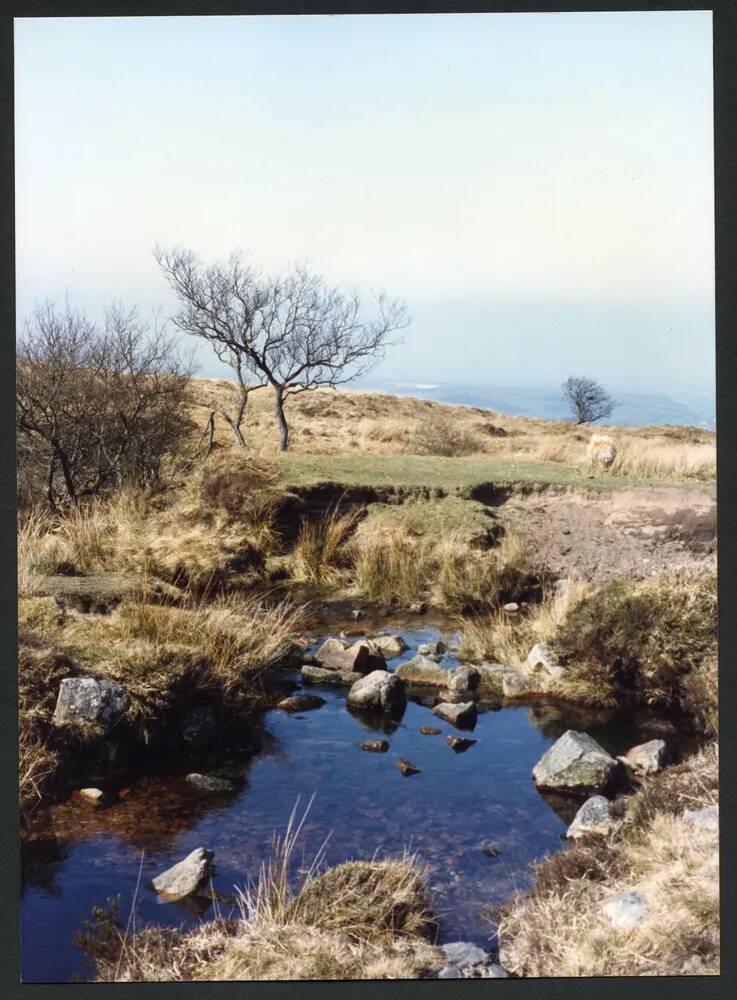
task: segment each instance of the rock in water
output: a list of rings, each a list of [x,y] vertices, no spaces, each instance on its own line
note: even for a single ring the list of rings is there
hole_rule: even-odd
[[[342,685],[349,686],[361,679],[364,675],[354,671],[325,669],[321,667],[305,664],[301,669],[301,676],[304,683],[309,684],[315,683],[341,686]]]
[[[305,711],[318,708],[326,703],[326,700],[316,695],[299,694],[301,695],[293,695],[283,699],[277,704],[277,708],[281,709],[289,713]]]
[[[474,691],[480,682],[480,673],[476,668],[464,665],[453,668],[448,671],[446,681],[448,690],[456,692],[463,691]]]
[[[638,777],[658,773],[668,760],[668,750],[666,742],[661,739],[653,739],[643,744],[633,747],[624,755],[616,758]]]
[[[328,638],[316,653],[315,658],[320,668],[355,672],[364,675],[375,670],[386,669],[386,663],[383,654],[377,645],[369,641],[361,641],[351,645],[337,638]]]
[[[425,726],[421,726],[419,731],[423,735],[440,735],[442,732],[441,728]]]
[[[120,685],[110,679],[90,677],[72,677],[62,679],[53,718],[54,725],[81,724],[94,725],[109,729],[120,719],[128,703],[126,692]]]
[[[578,811],[567,831],[566,836],[570,839],[578,839],[582,837],[591,835],[600,836],[605,836],[610,833],[614,825],[614,821],[611,814],[611,804],[605,797],[598,795],[587,799]]]
[[[213,852],[200,847],[194,850],[184,859],[152,880],[152,886],[156,892],[172,900],[181,899],[195,892],[209,877],[212,871]]]
[[[570,792],[601,791],[608,785],[622,766],[615,760],[588,734],[568,730],[545,753],[533,770],[533,778],[538,788],[545,790]]]
[[[406,695],[404,685],[399,677],[385,670],[376,670],[356,682],[350,689],[346,698],[346,704],[352,708],[368,710],[376,710],[389,713],[394,713],[403,711],[406,705]]]
[[[464,752],[471,746],[475,744],[478,740],[467,738],[460,738],[455,736],[449,735],[445,737],[448,744],[455,752]]]
[[[370,752],[382,753],[388,751],[389,747],[389,742],[385,740],[369,740],[361,743],[359,745],[361,749]]]
[[[508,974],[502,967],[493,961],[490,954],[471,942],[462,942],[458,941],[440,946],[447,964],[438,974],[438,979],[465,978],[507,978]]]
[[[199,791],[207,793],[226,793],[234,790],[234,785],[229,781],[225,779],[213,776],[196,773],[192,773],[187,775],[185,780],[193,787]]]
[[[408,683],[445,687],[448,679],[448,672],[429,657],[419,655],[410,660],[401,664],[394,670],[395,675]]]
[[[381,651],[386,659],[391,659],[400,655],[409,648],[401,635],[381,635],[373,638],[373,642]]]
[[[417,649],[418,655],[430,658],[435,658],[440,659],[448,649],[444,642],[437,640],[439,641],[420,644]]]
[[[398,768],[403,775],[408,776],[415,774],[420,773],[420,768],[411,762],[403,758],[399,758],[397,765]]]
[[[458,728],[472,729],[475,725],[477,718],[477,711],[473,702],[454,704],[445,702],[441,702],[433,708],[433,713]]]
[[[647,916],[649,912],[649,907],[646,897],[639,892],[629,891],[620,894],[601,907],[601,911],[615,929],[630,929],[640,924]]]

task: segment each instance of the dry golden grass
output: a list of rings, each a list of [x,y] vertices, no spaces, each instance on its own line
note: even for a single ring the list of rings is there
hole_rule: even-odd
[[[450,543],[440,543],[437,548],[437,561],[436,580],[434,588],[435,602],[447,611],[469,613],[497,607],[515,597],[524,588],[539,581],[539,576],[533,566],[532,555],[526,542],[518,535],[506,533],[495,547],[487,551],[472,551],[465,545]]]
[[[241,920],[229,924],[217,919],[185,933],[152,926],[130,936],[110,914],[98,913],[98,926],[85,939],[87,950],[95,957],[98,981],[119,981],[328,980],[418,978],[436,973],[442,965],[442,953],[428,942],[437,926],[428,905],[422,876],[412,856],[386,861],[353,861],[322,872],[320,851],[297,887],[290,878],[296,846],[308,812],[297,823],[295,806],[284,837],[274,840],[272,860],[261,867],[258,877],[240,893]]]
[[[59,755],[26,725],[21,724],[19,731],[19,796],[21,815],[27,814],[43,800],[47,788],[56,773],[59,763]]]
[[[372,601],[379,603],[408,605],[423,598],[434,575],[437,564],[435,541],[429,538],[412,536],[401,522],[387,527],[375,526],[360,535],[356,542],[353,554],[353,578],[356,593]]]
[[[621,831],[601,846],[574,846],[542,865],[536,888],[507,907],[499,924],[502,963],[517,975],[537,977],[708,974],[719,974],[719,865],[717,833],[684,822],[682,810],[716,804],[717,759],[713,746],[701,752],[676,774],[675,784],[667,771],[652,780],[632,799]],[[638,891],[646,897],[650,909],[643,923],[629,930],[613,929],[600,909],[608,900],[625,891]],[[642,809],[642,800],[662,783],[669,800],[665,809]],[[675,785],[684,788],[684,796],[677,799]],[[546,874],[546,866],[554,869],[556,875]]]
[[[586,429],[569,423],[503,414],[475,407],[444,404],[375,392],[322,390],[296,396],[290,401],[288,415],[293,431],[291,449],[296,453],[329,454],[475,454],[501,459],[527,461],[549,461],[587,469],[586,446],[592,432],[611,434],[620,452],[610,474],[637,478],[713,480],[716,474],[716,449],[714,433],[693,428],[670,427],[622,428],[611,426]],[[271,394],[265,389],[253,393],[249,421],[252,451],[264,457],[275,453],[278,433]],[[193,394],[204,407],[236,394],[234,385],[224,380],[193,380]],[[223,423],[215,438],[224,450],[234,450],[231,433]],[[449,435],[434,434],[434,427],[450,427]],[[428,451],[428,427],[433,430]],[[497,427],[506,433],[498,436]]]
[[[545,588],[541,603],[532,607],[525,616],[515,617],[499,609],[487,614],[457,619],[460,632],[462,655],[466,658],[477,662],[492,661],[506,664],[515,667],[522,667],[532,646],[538,642],[549,642],[553,640],[571,609],[590,597],[594,587],[590,582],[571,577],[566,590],[559,594],[551,588]]]
[[[329,584],[340,580],[349,562],[345,544],[357,526],[361,515],[355,511],[348,511],[341,513],[337,507],[318,520],[311,522],[303,518],[301,522],[299,535],[290,557],[291,577],[296,580]]]

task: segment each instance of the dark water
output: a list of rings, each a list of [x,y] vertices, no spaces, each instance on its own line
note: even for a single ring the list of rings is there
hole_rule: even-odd
[[[454,753],[443,736],[457,731],[432,715],[428,706],[410,702],[400,722],[379,732],[346,710],[343,689],[311,688],[327,700],[322,708],[294,716],[276,710],[268,718],[271,747],[255,758],[229,761],[229,776],[238,778],[238,792],[227,797],[204,797],[188,789],[183,774],[140,778],[123,801],[100,813],[73,802],[55,807],[42,828],[23,845],[22,964],[24,981],[67,981],[91,976],[82,952],[73,939],[93,908],[119,894],[123,919],[127,919],[140,877],[136,909],[138,925],[148,921],[181,926],[213,915],[199,904],[161,904],[144,883],[200,845],[215,851],[214,889],[226,895],[258,873],[259,864],[270,856],[272,834],[283,831],[299,796],[302,808],[314,794],[302,837],[303,862],[307,865],[327,836],[326,863],[393,855],[410,848],[427,866],[433,903],[441,915],[441,940],[467,939],[489,947],[492,927],[482,913],[530,884],[530,862],[563,847],[562,837],[576,805],[545,799],[533,787],[531,769],[548,746],[568,728],[585,729],[613,753],[653,736],[630,722],[618,723],[551,706],[519,707],[482,711],[472,736],[479,741],[465,753]],[[412,647],[402,658],[413,656],[418,643],[439,635],[436,628],[400,630]],[[375,735],[389,740],[391,749],[383,754],[361,751],[356,744]],[[399,756],[419,765],[421,773],[405,778],[396,767]],[[444,735],[426,737],[418,732],[421,725],[438,725]],[[492,842],[501,852],[488,858],[481,848]],[[230,912],[230,904],[220,904],[224,916]]]

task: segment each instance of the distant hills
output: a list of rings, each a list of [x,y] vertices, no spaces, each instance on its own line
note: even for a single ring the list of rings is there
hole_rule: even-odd
[[[511,414],[558,420],[570,418],[561,396],[560,386],[542,385],[510,386],[444,382],[415,382],[372,378],[368,376],[361,384],[361,388],[374,388],[398,395],[414,396],[439,402],[477,406]],[[673,394],[662,392],[619,392],[612,389],[612,394],[619,403],[608,423],[626,427],[669,424],[689,425],[710,430],[716,430],[715,395],[713,391],[678,389]]]

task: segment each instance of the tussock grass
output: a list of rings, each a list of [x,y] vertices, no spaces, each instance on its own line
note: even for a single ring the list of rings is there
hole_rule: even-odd
[[[517,535],[505,534],[493,549],[483,552],[470,552],[466,546],[451,543],[439,546],[437,563],[436,600],[439,605],[452,612],[478,612],[498,606],[513,599],[524,589],[540,582],[540,576],[533,571],[531,556],[528,545]]]
[[[620,833],[607,843],[574,845],[542,864],[534,891],[515,900],[502,914],[499,925],[502,961],[509,970],[524,976],[589,976],[719,974],[719,897],[718,836],[714,833],[686,823],[682,817],[683,809],[716,804],[717,761],[714,747],[709,747],[671,774],[671,768],[650,779],[628,804]],[[629,930],[612,929],[600,910],[603,904],[623,891],[639,891],[647,898],[650,910],[643,923]],[[655,794],[659,807],[643,809],[643,801]]]
[[[290,879],[294,855],[307,813],[297,822],[295,806],[284,837],[274,839],[272,859],[262,866],[256,879],[240,892],[240,920],[228,923],[219,919],[183,933],[156,927],[145,928],[128,938],[114,912],[97,911],[97,928],[90,928],[83,944],[95,959],[98,981],[124,981],[179,980],[216,981],[231,980],[416,978],[436,973],[443,963],[440,951],[428,942],[437,925],[428,905],[421,872],[412,856],[384,861],[352,861],[322,872],[322,850],[318,853],[298,886]]]
[[[369,600],[379,603],[408,605],[423,598],[434,575],[437,564],[434,541],[425,537],[414,537],[405,525],[400,522],[384,530],[377,528],[363,532],[354,549],[354,584],[356,592]]]
[[[498,608],[489,613],[456,619],[461,635],[461,653],[464,658],[477,662],[490,661],[502,663],[518,668],[523,666],[531,648],[536,642],[551,642],[558,633],[571,609],[581,604],[592,594],[593,588],[590,582],[571,577],[566,590],[559,594],[549,587],[544,588],[542,600],[539,605],[532,606],[526,615],[513,617]]]
[[[319,520],[312,522],[302,518],[299,534],[290,561],[292,576],[297,580],[329,584],[339,581],[349,563],[349,557],[346,551],[345,544],[355,530],[360,518],[360,512],[351,510],[341,513],[336,507]]]

